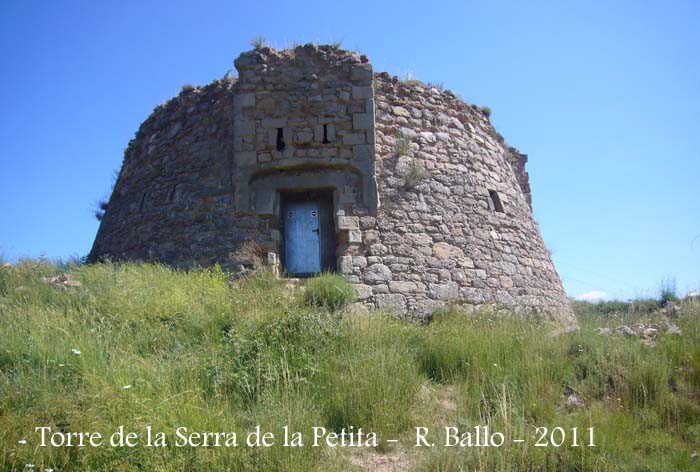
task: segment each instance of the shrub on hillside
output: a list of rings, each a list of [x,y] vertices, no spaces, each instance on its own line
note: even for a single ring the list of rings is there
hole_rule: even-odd
[[[623,301],[617,300],[593,302],[578,300],[572,300],[572,308],[578,317],[594,316],[628,315],[649,314],[659,309],[659,301],[654,299],[637,299],[630,301]]]
[[[345,279],[338,275],[329,273],[324,273],[307,281],[303,299],[304,303],[312,307],[318,307],[332,311],[336,311],[354,302],[355,300],[355,293],[353,288]]]
[[[673,302],[678,301],[678,298],[676,286],[676,282],[674,278],[668,278],[660,281],[659,292],[659,303],[663,306],[669,301]]]

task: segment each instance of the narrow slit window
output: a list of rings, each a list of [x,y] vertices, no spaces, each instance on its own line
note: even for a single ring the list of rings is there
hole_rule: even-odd
[[[329,143],[328,136],[328,126],[329,125],[325,124],[323,126],[323,138],[322,142],[323,144],[327,144]]]
[[[497,191],[493,190],[489,190],[490,197],[493,205],[493,209],[497,212],[501,213],[505,213],[503,204]]]
[[[283,128],[277,128],[276,147],[276,149],[280,152],[285,150],[286,146],[285,142],[284,141],[284,135]]]

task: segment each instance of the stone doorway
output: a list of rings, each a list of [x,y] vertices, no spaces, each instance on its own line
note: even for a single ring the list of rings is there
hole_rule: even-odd
[[[280,252],[283,272],[290,277],[311,277],[325,271],[334,271],[336,258],[336,233],[333,215],[333,192],[326,190],[290,192],[281,193],[281,233],[283,237]]]

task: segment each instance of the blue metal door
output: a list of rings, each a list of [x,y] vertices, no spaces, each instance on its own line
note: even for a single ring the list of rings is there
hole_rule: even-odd
[[[320,206],[319,201],[290,201],[285,207],[285,268],[288,273],[298,275],[319,273],[321,269],[320,246]]]

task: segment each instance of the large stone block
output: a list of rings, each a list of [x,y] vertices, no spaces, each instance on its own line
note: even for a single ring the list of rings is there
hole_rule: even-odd
[[[341,256],[338,260],[338,267],[342,275],[343,274],[353,274],[353,263],[352,256]]]
[[[408,110],[407,110],[403,107],[399,106],[396,106],[392,107],[392,113],[397,116],[405,117],[406,118],[410,118],[411,116]]]
[[[255,93],[241,93],[234,95],[233,102],[235,108],[250,107],[255,106],[256,100]]]
[[[283,128],[287,126],[288,120],[287,118],[267,118],[262,120],[262,127],[266,129],[273,128]]]
[[[374,94],[373,92],[373,88],[369,86],[352,86],[352,95],[353,99],[367,99],[372,98]]]
[[[407,308],[406,297],[400,294],[380,294],[375,296],[375,300],[377,309],[386,312],[401,315],[406,314]]]
[[[430,297],[439,300],[454,300],[460,297],[459,284],[452,282],[442,284],[430,284],[429,290],[430,290]]]
[[[380,243],[376,243],[369,246],[369,254],[373,256],[381,256],[389,253],[389,249],[384,245]]]
[[[337,230],[359,230],[359,217],[349,216],[337,216]]]
[[[343,144],[350,145],[361,144],[365,144],[365,133],[364,132],[360,133],[348,133],[343,136]]]
[[[254,166],[257,162],[257,151],[242,151],[234,154],[234,159],[237,165],[242,166]]]
[[[370,164],[373,169],[374,164],[375,152],[374,145],[366,144],[362,145],[353,145],[353,159],[360,163],[364,162]]]
[[[464,256],[462,249],[445,242],[440,242],[433,245],[432,249],[435,256],[439,259],[448,260],[446,259],[457,260]]]
[[[353,259],[353,265],[356,267],[361,268],[361,269],[366,267],[367,265],[367,261],[366,257],[362,256],[354,256]]]
[[[255,210],[258,215],[274,215],[274,210],[275,192],[257,192],[255,195]]]
[[[387,282],[392,279],[392,274],[390,270],[386,265],[380,264],[375,264],[368,267],[363,271],[363,276],[366,283],[371,284],[377,284]]]
[[[425,291],[425,286],[419,283],[407,281],[389,281],[389,288],[392,293],[398,293],[406,295],[411,294],[417,293],[421,293]]]
[[[306,144],[310,142],[313,138],[313,133],[309,132],[297,132],[294,140],[295,144]]]
[[[359,301],[363,301],[371,298],[373,294],[372,287],[367,285],[361,284],[354,284],[353,287],[355,291],[356,299]]]
[[[353,113],[353,129],[358,130],[368,130],[374,128],[374,115],[371,113]]]
[[[234,134],[237,136],[249,136],[255,134],[255,122],[251,120],[237,120],[234,124]]]
[[[352,66],[350,79],[354,81],[367,84],[371,83],[372,79],[372,69],[371,65],[367,64],[357,64]]]
[[[348,233],[348,243],[353,244],[361,244],[362,240],[362,235],[360,230],[358,229],[349,229],[347,235]]]

